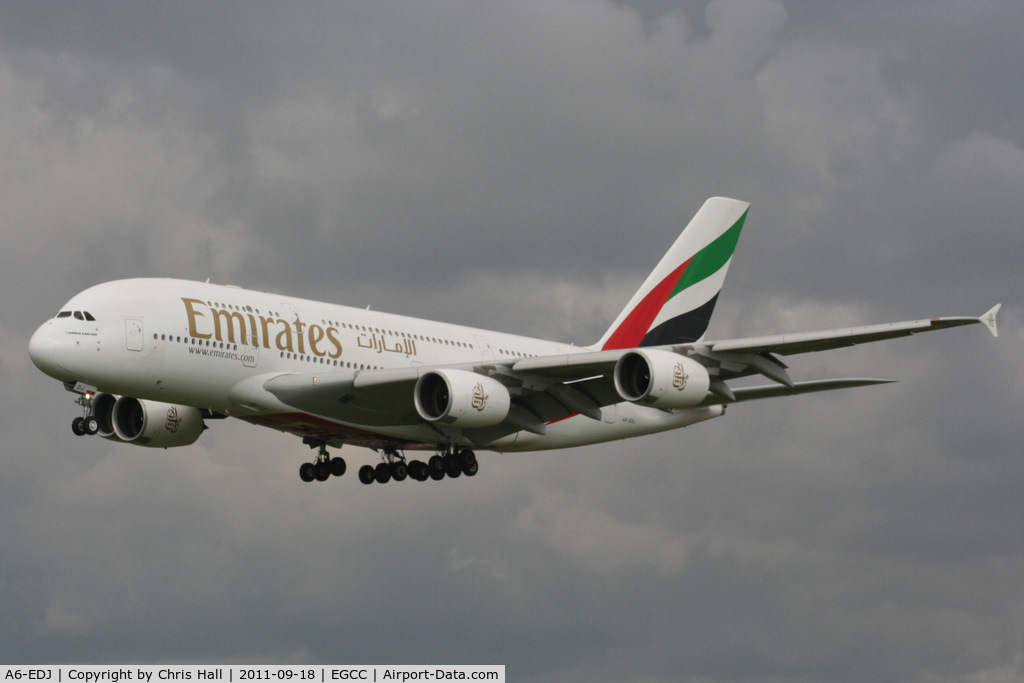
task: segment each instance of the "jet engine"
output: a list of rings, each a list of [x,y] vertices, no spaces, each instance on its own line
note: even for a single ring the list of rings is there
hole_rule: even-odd
[[[113,428],[113,409],[118,399],[118,396],[106,393],[96,393],[91,400],[91,414],[96,420],[97,434],[102,437],[114,440],[118,440]]]
[[[699,404],[704,400],[710,385],[710,378],[706,368],[691,358],[667,351],[654,349],[639,349],[623,354],[617,362],[614,371],[614,383],[617,391],[623,399],[642,405],[664,409],[691,407]]]
[[[189,445],[195,442],[205,427],[201,412],[198,408],[127,397],[121,397],[116,400],[110,413],[110,422],[117,438],[125,442],[148,447],[164,448]]]
[[[424,420],[465,428],[485,427],[500,424],[509,413],[511,399],[507,388],[495,379],[469,371],[454,369],[440,369],[425,373],[417,381],[414,392],[414,400],[417,411]]]

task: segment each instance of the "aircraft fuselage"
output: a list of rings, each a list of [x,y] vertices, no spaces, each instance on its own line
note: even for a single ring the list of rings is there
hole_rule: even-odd
[[[401,426],[350,424],[294,410],[264,390],[261,385],[271,377],[292,373],[360,372],[460,364],[480,364],[526,358],[579,353],[588,349],[567,344],[220,285],[169,279],[137,279],[104,283],[81,292],[60,309],[65,314],[45,322],[31,339],[30,350],[39,367],[60,381],[84,384],[103,392],[200,408],[305,436],[366,445],[393,442],[401,448],[435,448],[440,436],[428,425]],[[604,407],[601,422],[573,416],[546,426],[544,435],[521,431],[486,446],[490,449],[508,451],[560,448],[671,429],[722,414],[718,405],[684,417],[630,404]]]

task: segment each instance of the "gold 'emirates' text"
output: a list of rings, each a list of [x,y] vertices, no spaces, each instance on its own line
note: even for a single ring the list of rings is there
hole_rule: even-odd
[[[201,339],[214,339],[220,342],[236,343],[264,348],[336,359],[342,355],[342,345],[339,338],[340,331],[335,327],[304,323],[298,317],[291,323],[281,318],[269,318],[261,315],[213,308],[200,300],[182,297],[188,319],[189,335]]]

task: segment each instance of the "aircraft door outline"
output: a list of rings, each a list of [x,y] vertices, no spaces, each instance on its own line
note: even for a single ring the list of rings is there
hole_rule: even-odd
[[[139,352],[143,351],[143,343],[144,335],[142,319],[134,318],[125,318],[125,341],[127,350]]]

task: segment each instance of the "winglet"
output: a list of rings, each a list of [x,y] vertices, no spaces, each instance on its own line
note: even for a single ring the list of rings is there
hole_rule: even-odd
[[[994,337],[998,337],[997,320],[997,315],[1001,307],[1001,304],[997,304],[977,320],[987,327]]]

